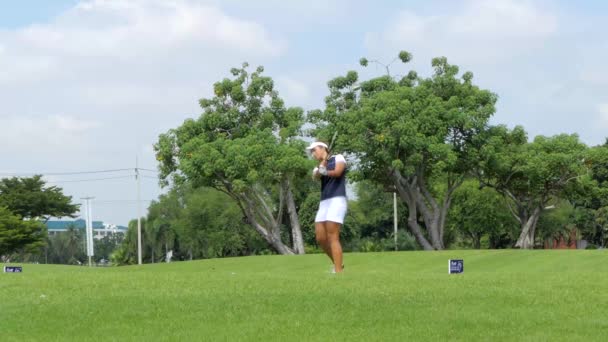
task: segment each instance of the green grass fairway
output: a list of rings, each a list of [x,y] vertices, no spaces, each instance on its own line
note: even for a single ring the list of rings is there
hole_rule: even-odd
[[[329,262],[324,255],[247,257],[112,268],[97,268],[25,264],[23,274],[0,274],[0,341],[100,340],[183,341],[255,340],[260,341],[365,341],[446,340],[575,341],[608,341],[608,253],[603,250],[569,250],[537,251],[501,250],[497,251],[461,251],[346,254],[345,259],[345,274],[329,275]],[[447,275],[448,258],[464,258],[465,274]]]

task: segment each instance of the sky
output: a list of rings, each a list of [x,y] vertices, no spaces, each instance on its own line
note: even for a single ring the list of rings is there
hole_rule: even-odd
[[[445,56],[462,71],[474,72],[474,83],[499,95],[496,114],[491,119],[492,124],[523,125],[530,136],[575,133],[589,146],[604,143],[608,129],[608,3],[604,1],[498,0],[363,1],[359,0],[256,1],[238,0],[24,0],[0,3],[0,177],[44,174],[49,184],[60,187],[78,203],[86,196],[93,196],[93,219],[124,226],[137,215],[137,187],[134,176],[135,163],[141,168],[141,213],[163,190],[158,185],[153,147],[159,135],[200,114],[198,99],[211,96],[212,85],[247,60],[252,66],[263,65],[288,106],[299,106],[307,110],[322,108],[328,80],[354,69],[364,77],[380,75],[383,69],[373,66],[363,69],[357,64],[361,56],[389,64],[401,49],[411,52],[414,58],[408,65],[391,64],[392,74],[405,74],[413,68],[422,76],[430,76],[432,57]]]

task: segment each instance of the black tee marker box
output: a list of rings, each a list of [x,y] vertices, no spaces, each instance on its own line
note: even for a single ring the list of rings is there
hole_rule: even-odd
[[[464,263],[463,259],[450,259],[448,263],[448,273],[451,274],[456,274],[463,273],[464,271]]]

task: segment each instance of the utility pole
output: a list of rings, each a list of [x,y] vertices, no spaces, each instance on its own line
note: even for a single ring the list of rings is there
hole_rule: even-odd
[[[140,180],[141,178],[139,172],[137,155],[136,157],[135,177],[137,184],[137,235],[138,261],[138,265],[142,265],[142,248],[141,225],[141,211],[140,204],[141,206],[140,195]]]
[[[397,199],[396,188],[393,193],[393,197],[394,215],[394,235],[395,251],[399,250],[398,249],[398,226],[397,207]]]
[[[89,267],[93,266],[92,265],[92,258],[94,255],[93,229],[92,224],[92,209],[91,200],[95,198],[91,196],[80,198],[85,201],[85,217],[86,229],[85,227],[86,235],[86,242],[88,261]]]

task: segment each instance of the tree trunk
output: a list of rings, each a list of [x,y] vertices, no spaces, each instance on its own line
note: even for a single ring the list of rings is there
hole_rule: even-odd
[[[481,234],[472,234],[474,249],[479,249],[481,248],[480,244]]]
[[[243,192],[236,192],[230,182],[222,180],[223,186],[216,189],[225,193],[235,200],[248,222],[277,253],[290,255],[295,253],[293,250],[282,242],[280,228],[280,220],[282,215],[283,203],[279,203],[279,214],[276,220],[273,216],[273,210],[274,202],[270,207],[267,202],[264,189],[260,189],[253,186]],[[298,230],[300,235],[295,238],[301,240],[301,230]],[[281,198],[286,197],[281,191]]]
[[[259,224],[255,218],[248,216],[248,218],[256,230],[264,239],[277,253],[287,255],[291,255],[295,252],[285,244],[283,243],[281,239],[279,227],[273,227],[270,229],[274,232],[270,233],[263,227]]]
[[[411,219],[413,218],[408,217],[408,226],[419,244],[421,245],[423,249],[429,251],[434,249],[433,247],[424,236],[416,219]]]
[[[408,219],[408,226],[411,232],[424,250],[443,250],[445,247],[443,240],[445,223],[447,215],[451,202],[451,197],[453,192],[462,182],[457,182],[449,187],[448,191],[445,195],[445,199],[442,204],[438,204],[427,189],[423,181],[420,177],[413,176],[405,178],[396,170],[392,172],[393,176],[393,182],[401,199],[407,205],[409,214]],[[418,222],[418,212],[422,216],[430,241],[424,235]]]
[[[394,181],[394,185],[398,193],[401,200],[405,203],[408,208],[408,228],[419,244],[424,250],[433,250],[433,248],[424,235],[418,223],[418,217],[417,204],[414,198],[411,190],[412,186],[407,180],[402,177],[399,171],[393,171]]]
[[[286,188],[286,197],[287,207],[289,215],[291,226],[292,237],[293,245],[293,252],[296,254],[305,254],[305,252],[302,233],[298,215],[296,208],[295,201],[293,194],[291,190],[291,185],[288,179],[285,184]]]
[[[240,201],[238,203],[249,222],[254,228],[275,251],[280,254],[289,255],[295,254],[293,253],[295,252],[282,242],[280,232],[280,228],[278,224],[274,219],[267,205],[261,206],[257,205],[249,196],[243,194],[239,196]],[[264,226],[259,222],[265,222]]]
[[[425,226],[426,226],[430,236],[433,249],[438,250],[442,250],[443,248],[443,244],[441,240],[440,242],[439,235],[440,237],[439,230],[439,222],[438,217],[434,217],[432,221],[427,223],[428,222],[425,222]],[[434,214],[433,216],[439,216],[435,214]]]
[[[535,232],[536,224],[540,215],[541,211],[541,206],[535,208],[531,215],[526,219],[528,220],[522,219],[521,222],[522,226],[522,230],[518,239],[515,246],[524,249],[534,249]]]

